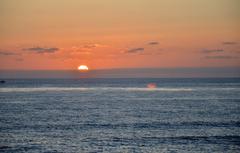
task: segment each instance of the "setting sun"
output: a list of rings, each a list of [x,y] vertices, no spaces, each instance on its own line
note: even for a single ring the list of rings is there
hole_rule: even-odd
[[[79,69],[77,70],[86,71],[90,69],[85,65],[81,65],[77,68]]]

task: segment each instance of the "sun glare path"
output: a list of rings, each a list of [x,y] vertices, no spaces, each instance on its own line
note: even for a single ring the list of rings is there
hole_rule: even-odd
[[[148,85],[147,83],[147,88],[152,89],[158,88],[156,87],[158,86],[154,83],[149,83]]]

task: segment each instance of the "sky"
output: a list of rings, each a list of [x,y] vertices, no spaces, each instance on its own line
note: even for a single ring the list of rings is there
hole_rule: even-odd
[[[239,68],[240,64],[240,0],[0,0],[0,70],[76,70],[79,65],[86,64],[91,70],[124,68],[203,68],[218,68],[235,67]]]

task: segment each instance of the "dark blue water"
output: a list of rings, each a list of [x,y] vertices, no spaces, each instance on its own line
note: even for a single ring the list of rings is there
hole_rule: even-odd
[[[6,84],[0,84],[0,152],[96,152],[192,152],[240,152],[240,79],[77,79],[35,79],[29,80],[14,79],[6,80]],[[157,88],[147,88],[148,83],[155,83]]]

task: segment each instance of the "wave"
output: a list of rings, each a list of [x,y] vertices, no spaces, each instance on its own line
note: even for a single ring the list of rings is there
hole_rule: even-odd
[[[53,91],[57,92],[64,91],[134,91],[153,91],[172,92],[181,92],[196,91],[215,90],[221,90],[227,91],[240,90],[240,88],[205,88],[201,87],[191,88],[166,88],[154,88],[128,87],[26,87],[22,88],[18,87],[8,87],[4,88],[0,88],[0,92],[42,92]]]
[[[0,88],[0,92],[36,92],[53,91],[190,91],[194,90],[190,88],[142,88],[124,87],[91,87],[87,88],[83,87],[38,87],[34,88],[30,87],[32,88]]]
[[[240,127],[240,122],[238,121],[227,121],[229,122],[223,121],[214,121],[191,121],[187,122],[161,122],[131,123],[81,123],[83,124],[78,123],[70,124],[72,125],[66,124],[57,123],[55,124],[27,124],[24,126],[19,125],[15,125],[10,127],[4,127],[4,121],[2,127],[0,127],[0,131],[19,129],[23,128],[24,129],[38,129],[42,130],[47,129],[52,130],[56,130],[77,129],[121,129],[125,128],[142,129],[163,129],[161,130],[168,129],[196,129],[217,128],[232,128],[232,129]]]

